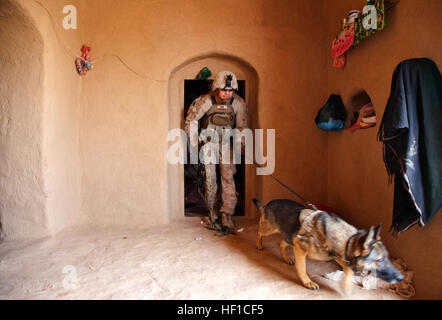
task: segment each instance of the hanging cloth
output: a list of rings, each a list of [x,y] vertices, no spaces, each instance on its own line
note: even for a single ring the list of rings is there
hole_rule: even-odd
[[[394,194],[393,221],[390,230],[395,234],[407,230],[418,223],[421,227],[425,225],[441,207],[442,203],[442,84],[441,75],[435,63],[425,58],[407,60],[401,62],[394,71],[390,94],[378,134],[378,139],[383,142],[383,157],[390,180],[394,177]]]

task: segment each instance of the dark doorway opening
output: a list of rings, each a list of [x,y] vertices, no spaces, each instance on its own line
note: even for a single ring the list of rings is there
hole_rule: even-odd
[[[184,186],[185,208],[185,216],[193,217],[198,216],[207,216],[209,212],[203,200],[198,191],[198,186],[197,182],[198,178],[198,165],[192,164],[184,164]],[[184,120],[187,116],[187,112],[194,100],[198,98],[201,95],[210,92],[210,90],[213,80],[185,80],[184,87]],[[237,199],[234,216],[245,216],[245,170],[244,159],[242,159],[241,164],[236,165],[237,172],[234,176]],[[238,80],[238,91],[235,93],[246,100],[245,95],[245,80]],[[218,199],[221,199],[221,182],[220,178],[219,165],[217,165],[217,169]]]

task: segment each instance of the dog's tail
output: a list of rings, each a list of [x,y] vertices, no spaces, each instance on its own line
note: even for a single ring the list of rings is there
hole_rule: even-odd
[[[265,205],[260,201],[254,198],[252,199],[258,210],[262,215],[264,213]]]

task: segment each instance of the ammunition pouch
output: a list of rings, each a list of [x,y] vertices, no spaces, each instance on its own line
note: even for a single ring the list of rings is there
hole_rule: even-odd
[[[217,126],[222,126],[226,127],[229,126],[233,128],[235,124],[236,116],[234,110],[232,106],[233,99],[227,104],[217,104],[213,95],[212,98],[213,106],[208,110],[201,120],[201,128],[206,129],[211,124]]]

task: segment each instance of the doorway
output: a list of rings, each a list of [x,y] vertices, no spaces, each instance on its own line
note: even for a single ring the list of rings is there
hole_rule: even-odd
[[[198,217],[207,216],[209,212],[201,196],[198,191],[198,182],[199,176],[197,164],[184,164],[184,179],[185,217]],[[184,80],[184,121],[187,116],[188,110],[193,101],[201,95],[206,94],[210,92],[213,80]],[[237,194],[237,204],[236,204],[234,216],[245,216],[245,170],[244,159],[242,159],[240,164],[236,165],[237,172],[234,176],[235,186]],[[238,80],[238,91],[235,93],[245,100],[246,86],[245,80]],[[217,171],[218,199],[221,199],[221,183],[219,165],[217,165]]]

